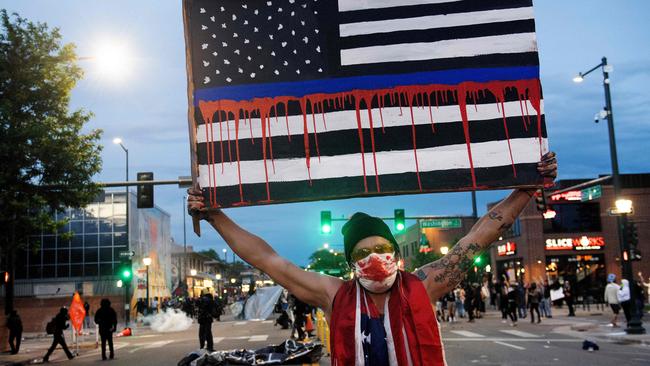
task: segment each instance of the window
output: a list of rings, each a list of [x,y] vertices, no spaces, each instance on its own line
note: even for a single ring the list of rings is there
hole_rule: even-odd
[[[84,261],[85,263],[96,262],[98,261],[98,249],[96,248],[89,248],[84,249]]]
[[[84,237],[84,247],[97,247],[98,245],[98,234],[89,234],[91,235],[85,234]]]
[[[41,278],[42,274],[42,268],[39,264],[38,266],[30,266],[29,269],[29,278],[32,279],[36,279]]]
[[[556,212],[556,216],[552,219],[544,219],[544,233],[564,233],[587,232],[601,232],[600,205],[596,202],[577,202],[575,203],[556,204],[551,207]]]
[[[43,278],[54,278],[55,276],[55,271],[56,267],[53,265],[46,265],[48,266],[43,266],[43,270],[42,274]]]
[[[97,276],[98,274],[98,265],[96,264],[87,264],[85,265],[84,266],[84,276]]]
[[[71,265],[70,268],[70,277],[82,277],[83,275],[83,269],[82,265]]]
[[[79,248],[83,247],[83,234],[79,233],[77,233],[73,235],[71,241],[71,247],[75,248]]]
[[[128,238],[126,233],[115,233],[114,242],[114,246],[127,246],[128,244]]]
[[[57,271],[57,277],[62,278],[70,277],[69,276],[69,265],[65,264],[67,265],[59,265],[56,267]]]
[[[100,275],[103,276],[109,276],[113,275],[113,270],[112,263],[104,263],[100,264]]]
[[[47,235],[43,236],[42,248],[45,249],[55,249],[56,247],[56,236],[52,235]]]
[[[114,231],[117,232],[126,232],[126,218],[124,217],[116,217],[113,219],[113,223]]]
[[[59,228],[58,226],[57,232],[60,234],[66,233],[66,232],[70,231],[70,223],[68,222],[64,222]]]
[[[113,214],[113,205],[109,203],[100,203],[99,206],[99,217],[102,218],[110,218]]]
[[[108,219],[100,219],[99,222],[99,231],[105,233],[111,233],[112,231],[112,220]]]
[[[43,264],[55,264],[56,256],[56,251],[54,250],[44,250],[43,253]]]
[[[417,253],[419,248],[418,247],[418,243],[416,242],[412,242],[411,245],[411,253]]]
[[[57,253],[57,263],[61,264],[64,263],[69,263],[70,258],[70,254],[68,249],[64,249],[62,250],[58,250]]]
[[[86,234],[91,233],[97,233],[98,231],[98,223],[97,219],[87,219],[84,223],[84,231]]]
[[[83,263],[83,249],[72,249],[71,252],[71,263]]]
[[[83,233],[83,222],[81,221],[71,221],[71,231],[75,233],[79,233],[79,234]]]
[[[113,252],[112,248],[100,248],[100,261],[103,262],[112,262],[113,260]]]
[[[40,266],[41,265],[42,255],[42,251],[37,249],[38,250],[30,250],[28,256],[29,254],[29,264],[32,265],[36,265]]]
[[[102,233],[99,237],[100,246],[103,247],[111,247],[113,244],[113,236],[112,234]]]
[[[57,248],[61,249],[62,248],[69,248],[70,246],[70,239],[62,237],[63,236],[58,236],[57,239]]]

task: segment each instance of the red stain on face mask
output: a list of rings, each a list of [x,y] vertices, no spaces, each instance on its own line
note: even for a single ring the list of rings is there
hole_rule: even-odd
[[[387,278],[392,274],[389,270],[389,266],[393,263],[384,261],[380,258],[376,256],[371,255],[368,260],[365,264],[359,264],[360,270],[360,276],[366,279],[376,281],[381,281]]]

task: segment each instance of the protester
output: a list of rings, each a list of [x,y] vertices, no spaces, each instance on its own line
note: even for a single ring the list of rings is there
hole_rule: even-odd
[[[511,320],[511,326],[517,326],[517,308],[518,308],[517,304],[519,297],[517,289],[517,284],[515,283],[511,285],[507,283],[507,303],[508,301],[507,313]]]
[[[90,303],[89,305],[88,301],[85,301],[83,305],[85,311],[84,324],[84,328],[88,329],[88,330],[92,328],[93,327],[92,320],[90,313]]]
[[[540,311],[544,317],[548,318],[552,318],[552,305],[550,297],[551,288],[547,280],[545,280],[543,286],[542,292],[543,296],[540,305]]]
[[[437,299],[457,286],[463,279],[475,256],[488,249],[505,230],[509,229],[535,193],[535,187],[517,189],[494,207],[472,227],[466,236],[462,238],[440,259],[419,268],[414,275],[400,270],[397,265],[400,255],[399,247],[389,228],[381,219],[359,212],[354,214],[342,228],[345,258],[354,270],[354,279],[345,282],[338,278],[304,270],[281,257],[261,238],[248,232],[235,223],[220,209],[207,209],[202,190],[193,187],[188,190],[188,211],[198,219],[205,220],[215,229],[238,256],[271,277],[275,282],[286,288],[299,299],[324,310],[326,316],[330,321],[331,363],[344,365],[359,364],[387,364],[389,360],[401,365],[410,363],[415,366],[445,365],[444,354],[439,329],[432,306]],[[550,183],[557,176],[557,164],[554,153],[547,153],[537,167],[541,182]],[[391,319],[384,326],[384,319]]]
[[[455,291],[454,295],[456,300],[455,302],[457,311],[460,318],[464,318],[465,317],[465,313],[464,304],[465,293],[463,288],[459,286]]]
[[[49,362],[49,358],[55,349],[57,345],[61,345],[61,347],[70,361],[74,356],[69,350],[66,344],[64,336],[62,332],[70,326],[66,323],[69,319],[68,312],[67,308],[62,307],[59,312],[52,321],[52,331],[53,339],[52,344],[43,358],[43,362]],[[50,326],[46,327],[46,331],[47,331]]]
[[[464,304],[465,310],[468,316],[468,321],[469,323],[473,323],[475,318],[475,312],[474,303],[475,305],[474,297],[474,293],[475,293],[473,289],[469,283],[467,283],[465,287],[465,302]]]
[[[306,318],[305,316],[308,310],[308,305],[296,297],[292,293],[293,301],[293,310],[294,318],[293,327],[291,331],[291,338],[294,338],[294,332],[298,332],[298,340],[302,340],[305,339],[305,330],[304,330]]]
[[[540,291],[537,287],[537,284],[533,282],[530,286],[528,290],[528,295],[527,302],[530,310],[531,318],[531,323],[534,323],[535,318],[533,313],[536,312],[538,317],[537,323],[541,323],[541,318],[539,309],[539,305],[542,298],[542,295]]]
[[[211,293],[207,292],[200,297],[198,304],[199,341],[201,350],[205,346],[210,353],[214,351],[212,331],[212,323],[216,313],[216,306]]]
[[[113,332],[115,332],[117,327],[117,315],[114,309],[109,305],[111,304],[109,299],[103,298],[100,303],[100,308],[95,313],[94,321],[99,326],[99,334],[101,339],[102,355],[102,359],[106,361],[106,344],[108,343],[110,360],[114,358],[113,336]]]
[[[645,288],[646,300],[647,303],[650,303],[650,277],[648,278],[648,282],[645,282],[644,279],[643,275],[641,271],[639,271],[638,274],[640,284]]]
[[[631,319],[631,315],[632,307],[630,290],[629,283],[628,279],[622,279],[621,284],[617,292],[617,298],[621,307],[622,307],[628,326]]]
[[[563,285],[564,301],[566,302],[569,312],[568,316],[571,317],[575,316],[574,301],[574,296],[570,281],[566,280]]]
[[[618,327],[617,323],[618,317],[621,307],[618,298],[618,292],[620,288],[615,282],[616,278],[615,274],[610,273],[607,278],[608,285],[605,288],[604,294],[604,298],[605,302],[609,305],[614,315],[611,321],[612,327]]]
[[[447,321],[450,322],[455,322],[456,304],[456,300],[455,295],[453,290],[451,291],[445,295],[447,306],[447,310],[448,316]]]
[[[516,285],[517,301],[517,309],[519,318],[523,319],[527,316],[526,293],[527,292],[522,282],[521,282]]]
[[[21,319],[16,310],[12,310],[7,319],[7,327],[9,331],[9,342],[10,350],[11,354],[17,354],[20,348],[22,337],[23,327]]]

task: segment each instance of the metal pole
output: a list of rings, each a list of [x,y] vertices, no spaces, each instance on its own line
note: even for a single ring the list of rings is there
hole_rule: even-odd
[[[128,186],[125,187],[126,217],[126,222],[127,244],[127,250],[131,250],[130,240],[131,236],[129,230],[130,227],[129,222],[129,193]],[[128,326],[129,318],[129,311],[127,308],[127,304],[129,304],[128,297],[129,299],[129,290],[128,281],[130,281],[130,278],[124,282],[127,282],[124,287],[125,294],[124,315],[126,326]],[[121,143],[119,144],[125,152],[126,161],[125,178],[127,183],[129,180],[129,153],[127,148]]]
[[[636,303],[635,284],[631,260],[629,253],[629,243],[627,243],[623,234],[623,230],[626,225],[627,219],[627,215],[624,214],[617,217],[617,229],[621,252],[622,273],[622,277],[628,280],[630,285],[631,319],[625,331],[630,334],[639,334],[646,333],[638,313]],[[605,92],[607,119],[612,170],[612,176],[615,200],[620,198],[621,188],[616,145],[612,104],[611,99],[610,83],[608,69],[607,58],[603,56],[602,60],[603,80],[603,84]]]
[[[146,269],[146,293],[147,309],[148,313],[150,311],[149,292],[149,267],[147,264]]]
[[[183,257],[182,266],[182,274],[181,278],[186,282],[187,273],[186,272],[187,267],[186,263],[187,253],[186,232],[186,216],[185,211],[186,201],[186,197],[184,194],[183,199],[183,205],[181,215],[183,218],[183,245],[184,249],[183,253],[184,253]]]
[[[471,192],[472,204],[472,216],[473,218],[477,218],[477,208],[476,195],[476,191],[472,190]]]

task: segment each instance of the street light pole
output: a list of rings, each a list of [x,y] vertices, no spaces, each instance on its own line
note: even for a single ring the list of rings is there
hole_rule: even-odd
[[[143,264],[145,265],[146,269],[146,297],[147,309],[149,312],[150,307],[149,298],[149,265],[150,267],[152,261],[150,257],[147,257],[143,258]]]
[[[183,202],[181,214],[181,217],[183,217],[183,244],[184,252],[183,250],[182,272],[182,283],[186,283],[187,273],[187,261],[186,263],[187,258],[187,254],[186,231],[186,216],[185,212],[186,202],[187,197],[184,194],[183,198]]]
[[[129,195],[128,186],[126,186],[125,189],[126,215],[126,222],[127,248],[129,251],[131,247],[130,244],[129,221]],[[125,177],[126,182],[130,181],[129,180],[129,152],[123,143],[121,138],[118,137],[113,139],[113,144],[119,144],[125,153],[126,161],[125,167],[126,172]],[[130,311],[128,307],[130,305],[128,300],[129,296],[129,283],[124,288],[125,299],[124,310],[124,316],[126,325],[128,326]]]
[[[580,73],[574,80],[576,82],[581,82],[586,75],[599,68],[602,68],[605,97],[605,109],[608,127],[610,154],[612,170],[612,177],[615,200],[620,199],[621,188],[616,145],[612,104],[611,97],[609,73],[612,67],[607,62],[607,58],[603,57],[600,64],[596,66],[584,73]],[[622,271],[622,277],[628,280],[630,285],[631,318],[625,331],[629,334],[641,334],[645,333],[638,311],[636,304],[636,297],[635,284],[631,260],[629,253],[629,243],[625,239],[623,231],[626,226],[627,220],[627,214],[617,215],[617,229],[620,246]]]

